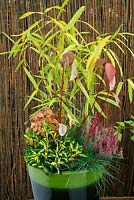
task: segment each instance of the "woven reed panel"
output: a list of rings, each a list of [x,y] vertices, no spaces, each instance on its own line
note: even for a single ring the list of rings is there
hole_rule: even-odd
[[[134,197],[100,197],[100,200],[134,200]],[[26,199],[29,200],[34,200],[32,199]]]
[[[103,197],[105,198],[100,198],[100,200],[134,200],[134,197]]]
[[[19,200],[32,198],[31,188],[30,185],[22,155],[24,147],[21,134],[24,130],[24,122],[27,121],[30,110],[23,111],[24,104],[26,97],[26,95],[30,93],[31,89],[27,80],[22,71],[15,73],[15,68],[18,58],[8,60],[7,56],[0,56],[0,200]],[[134,4],[133,0],[71,0],[67,7],[67,13],[64,14],[64,19],[69,20],[71,16],[80,6],[85,5],[87,10],[81,17],[89,22],[102,33],[115,31],[120,24],[123,24],[122,31],[129,31],[134,32]],[[13,34],[17,34],[24,30],[28,26],[36,19],[29,18],[26,20],[17,20],[25,11],[42,11],[50,5],[53,6],[59,4],[60,6],[63,0],[0,0],[0,32],[5,32],[10,35]],[[126,159],[123,162],[118,173],[119,180],[114,180],[112,185],[104,190],[104,195],[115,196],[134,196],[134,144],[129,139],[128,133],[126,133],[123,138],[124,154]],[[107,112],[110,118],[112,115],[112,122],[117,120],[128,119],[132,113],[134,115],[134,105],[130,105],[126,95],[127,89],[125,85],[121,98],[122,103],[120,113],[119,110],[109,106],[107,108]],[[118,54],[121,60],[126,77],[130,76],[134,76],[134,63],[129,53],[123,56],[119,50]],[[5,51],[9,50],[11,46],[11,42],[6,39],[1,33],[0,35],[0,51]],[[34,70],[36,70],[36,57],[33,61],[28,54]],[[134,40],[129,39],[129,45],[134,51]],[[88,39],[92,40],[95,36],[95,34],[91,32]],[[80,30],[81,29],[85,28],[79,25]]]

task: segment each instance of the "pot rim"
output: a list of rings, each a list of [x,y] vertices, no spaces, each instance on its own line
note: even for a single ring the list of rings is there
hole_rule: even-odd
[[[103,173],[99,171],[96,169],[93,170],[95,171],[87,170],[81,171],[83,170],[77,171],[66,171],[61,174],[57,174],[55,173],[48,176],[49,175],[46,175],[44,171],[40,169],[28,165],[28,170],[31,181],[33,181],[41,185],[45,186],[49,188],[57,188],[61,189],[72,188],[79,188],[94,184],[98,182],[103,177]]]

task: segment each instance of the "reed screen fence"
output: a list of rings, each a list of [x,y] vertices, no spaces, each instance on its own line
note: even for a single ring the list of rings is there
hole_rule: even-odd
[[[18,58],[8,60],[8,55],[0,56],[0,200],[22,200],[31,199],[32,197],[31,189],[28,176],[26,171],[26,167],[22,156],[24,147],[23,142],[22,133],[24,130],[24,122],[28,120],[28,114],[30,113],[30,109],[24,110],[23,109],[26,96],[31,90],[30,86],[22,71],[15,73],[15,68]],[[67,13],[64,14],[64,19],[69,20],[71,16],[80,6],[85,5],[86,7],[86,12],[81,17],[91,23],[100,33],[113,32],[122,24],[122,31],[127,31],[134,32],[134,4],[133,0],[71,0],[67,7]],[[18,34],[36,19],[31,18],[31,17],[26,20],[17,20],[24,13],[28,11],[44,11],[45,8],[53,5],[61,5],[62,0],[0,0],[0,51],[8,51],[11,46],[11,42],[7,40],[1,32],[5,32],[9,35]],[[113,196],[134,196],[134,144],[129,139],[129,132],[124,132],[123,143],[125,158],[118,173],[118,180],[114,180],[113,186],[109,185],[109,189],[104,190],[104,195]],[[129,119],[130,115],[134,113],[134,104],[129,104],[126,85],[124,87],[121,99],[122,103],[120,111],[109,106],[107,108],[107,112],[110,116],[114,116],[112,119],[113,122],[117,120]],[[120,51],[117,50],[121,60],[126,77],[130,76],[134,76],[134,62],[129,53],[122,56]],[[134,50],[134,39],[129,39],[128,37],[129,46]],[[36,71],[36,58],[30,61],[33,65],[33,67]],[[95,34],[91,32],[88,37],[92,40],[95,36]],[[80,24],[81,31],[83,27]],[[28,55],[30,60],[30,55]]]

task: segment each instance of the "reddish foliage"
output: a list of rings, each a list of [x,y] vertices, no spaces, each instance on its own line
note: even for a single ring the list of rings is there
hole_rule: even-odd
[[[53,130],[58,131],[58,122],[59,124],[58,120],[57,120],[55,115],[52,110],[46,107],[43,111],[40,111],[35,114],[34,117],[30,120],[31,122],[30,128],[32,128],[32,129],[40,134],[42,134],[42,125],[46,122],[50,124],[52,124],[52,126]],[[28,127],[27,132],[29,129]]]
[[[69,52],[64,53],[62,59],[62,65],[66,66],[64,65],[68,66],[71,66],[73,64],[74,60],[74,53],[71,51],[67,51]]]
[[[105,66],[105,72],[110,83],[112,81],[115,76],[116,71],[114,66],[110,63],[106,63]]]
[[[93,146],[96,151],[101,153],[105,156],[109,156],[111,155],[118,154],[119,152],[119,146],[118,135],[115,135],[114,127],[112,126],[108,128],[106,128],[99,122],[97,117],[96,116],[93,120],[93,124],[91,124],[89,131],[88,140],[86,141],[87,145],[90,141],[91,142]]]
[[[96,127],[100,121],[101,115],[101,113],[97,113],[97,114],[93,119],[92,117],[91,123],[90,130],[89,128],[89,133],[90,137],[92,137],[96,128]]]

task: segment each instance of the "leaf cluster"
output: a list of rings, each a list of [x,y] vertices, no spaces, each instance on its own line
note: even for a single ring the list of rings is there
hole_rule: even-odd
[[[18,35],[13,35],[11,39],[5,32],[4,35],[14,44],[9,52],[4,52],[9,54],[9,58],[18,55],[19,57],[19,61],[16,69],[17,71],[20,67],[24,67],[24,72],[33,86],[33,90],[28,99],[25,105],[25,109],[29,105],[32,100],[37,102],[36,109],[41,109],[44,107],[49,107],[56,108],[59,113],[61,97],[62,73],[63,73],[62,64],[63,58],[66,53],[70,51],[74,53],[74,63],[77,68],[78,72],[77,78],[71,82],[69,81],[71,74],[71,67],[66,64],[64,74],[64,86],[62,89],[62,109],[63,113],[68,113],[71,118],[77,123],[83,118],[88,115],[90,108],[93,114],[95,111],[102,113],[103,117],[105,114],[101,102],[104,101],[117,106],[116,102],[112,94],[109,93],[107,89],[107,82],[105,79],[103,74],[104,68],[103,64],[99,63],[98,60],[103,58],[106,61],[110,62],[115,68],[119,68],[121,82],[118,83],[116,90],[116,95],[120,94],[123,84],[123,73],[121,63],[115,51],[111,48],[110,44],[112,44],[124,54],[125,54],[124,48],[129,51],[133,57],[134,55],[132,51],[127,44],[127,35],[132,36],[134,34],[120,31],[121,25],[114,33],[100,34],[90,23],[80,20],[79,20],[86,8],[84,6],[80,7],[68,22],[62,20],[62,15],[65,11],[64,9],[68,2],[68,0],[63,2],[62,6],[56,6],[48,8],[43,12],[30,12],[26,13],[20,17],[20,20],[37,15],[41,16],[40,20],[36,21],[25,30]],[[132,103],[134,86],[132,78],[128,78],[128,92],[130,101]],[[32,69],[28,55],[27,57],[28,51],[33,60],[36,55],[37,73],[35,74]],[[87,41],[85,38],[85,34],[88,38],[91,30],[97,34],[95,41]],[[76,26],[80,23],[90,30],[87,32],[81,32]],[[49,15],[50,11],[56,9],[58,12],[56,19]],[[81,112],[79,112],[80,102],[78,102],[78,97],[83,96],[82,101]],[[96,93],[96,86],[100,85],[99,89]],[[17,40],[12,39],[14,36]]]
[[[120,141],[122,138],[122,133],[121,132],[127,130],[128,131],[129,129],[131,134],[130,138],[133,142],[134,140],[134,117],[132,114],[131,117],[129,120],[125,120],[120,122],[116,122],[116,123],[115,127],[116,131],[120,132],[120,139],[119,137]]]
[[[31,129],[26,133],[24,135],[27,147],[25,154],[25,158],[26,162],[30,164],[32,166],[37,167],[42,169],[47,173],[52,173],[56,172],[61,173],[61,171],[69,169],[70,163],[75,162],[85,156],[82,152],[82,145],[80,144],[72,138],[69,132],[64,136],[62,137],[55,131],[53,129],[51,124],[45,123],[42,127],[42,134],[40,134],[32,129]]]

